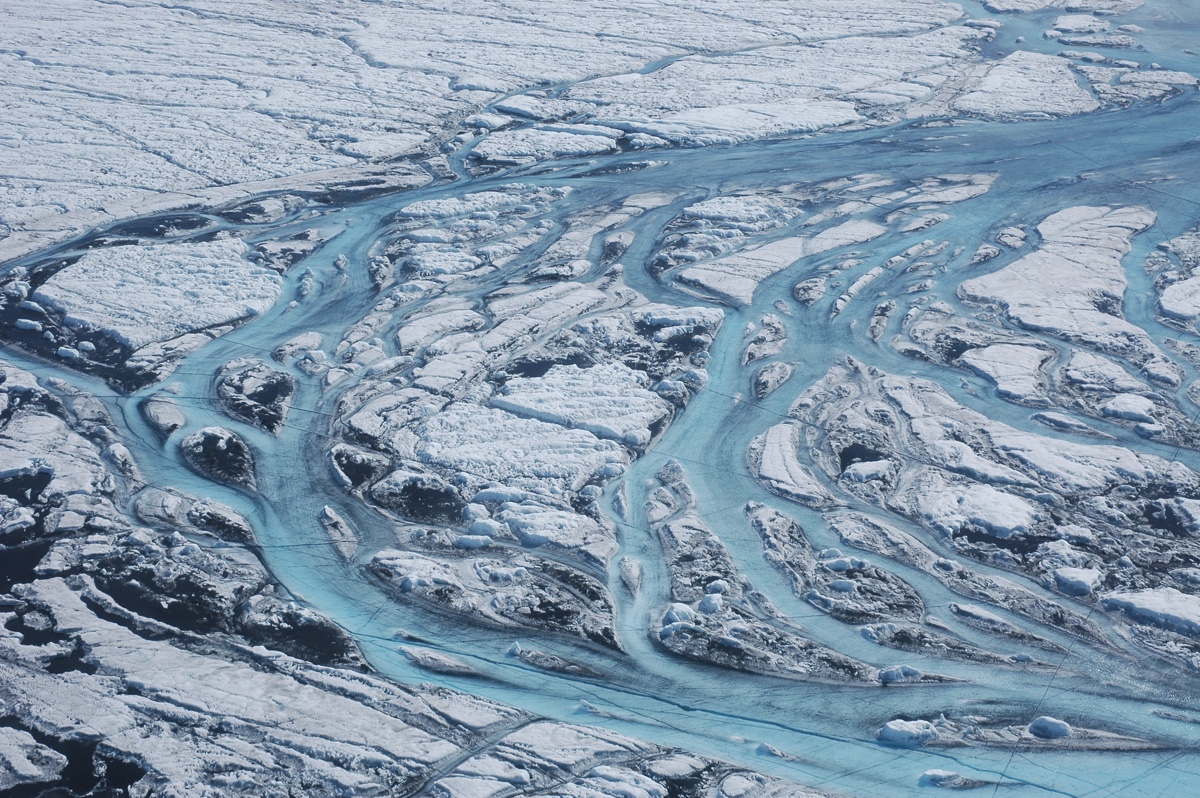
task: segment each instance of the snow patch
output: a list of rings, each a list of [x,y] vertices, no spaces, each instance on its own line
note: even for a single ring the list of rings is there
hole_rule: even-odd
[[[1143,590],[1111,593],[1103,597],[1104,604],[1108,609],[1122,611],[1135,621],[1146,623],[1193,637],[1200,637],[1200,596],[1185,594],[1174,588],[1162,587]]]

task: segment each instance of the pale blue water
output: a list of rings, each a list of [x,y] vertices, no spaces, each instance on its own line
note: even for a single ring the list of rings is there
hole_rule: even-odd
[[[1032,652],[1063,667],[1057,672],[1029,672],[920,657],[876,646],[792,595],[786,582],[762,559],[761,545],[740,512],[746,500],[765,502],[800,520],[817,548],[838,544],[818,515],[776,498],[756,485],[745,468],[746,445],[785,413],[792,399],[847,353],[889,371],[936,379],[963,403],[1012,426],[1055,437],[1030,419],[1030,411],[998,400],[983,379],[906,359],[885,345],[907,304],[902,304],[881,346],[864,335],[874,305],[924,277],[887,272],[832,322],[827,317],[836,289],[806,313],[792,302],[786,358],[800,364],[790,383],[760,404],[735,400],[749,394],[748,371],[739,365],[743,326],[770,311],[811,268],[801,264],[764,282],[752,307],[731,311],[714,347],[710,385],[626,477],[633,511],[620,530],[622,553],[643,560],[647,582],[635,601],[611,579],[619,605],[619,631],[630,656],[600,655],[565,641],[468,626],[390,599],[360,573],[364,558],[393,541],[389,525],[333,484],[323,463],[333,397],[299,372],[297,403],[278,439],[230,420],[210,400],[213,371],[233,357],[260,356],[300,331],[319,330],[332,342],[377,299],[361,271],[342,286],[331,263],[338,252],[361,264],[380,237],[382,218],[416,199],[460,194],[513,181],[572,186],[577,191],[556,207],[562,215],[645,191],[685,191],[673,205],[646,213],[629,227],[639,235],[625,258],[627,282],[651,299],[678,304],[697,303],[644,271],[658,230],[687,203],[723,192],[877,172],[902,182],[953,172],[997,172],[991,192],[947,209],[953,218],[926,232],[886,236],[863,249],[871,253],[842,279],[842,285],[912,244],[929,238],[965,248],[931,293],[959,308],[953,289],[968,275],[997,268],[1017,257],[1009,252],[983,267],[969,266],[971,252],[1006,224],[1038,222],[1051,212],[1077,204],[1146,204],[1159,214],[1155,227],[1140,236],[1126,262],[1130,285],[1126,313],[1158,342],[1181,335],[1158,324],[1141,259],[1156,243],[1192,228],[1200,214],[1200,100],[1195,93],[1169,101],[1060,121],[1020,124],[971,123],[945,128],[903,127],[808,139],[604,159],[604,165],[653,157],[663,165],[626,174],[578,178],[597,163],[471,179],[331,210],[319,224],[345,226],[345,231],[290,272],[285,298],[308,266],[322,289],[294,309],[278,308],[189,357],[174,376],[189,423],[164,449],[135,408],[142,395],[116,397],[103,385],[9,351],[6,356],[42,374],[52,372],[105,397],[151,481],[229,503],[253,520],[270,570],[299,599],[330,616],[356,636],[374,667],[401,681],[436,681],[557,718],[604,725],[660,744],[676,745],[852,796],[918,795],[917,779],[925,769],[941,768],[1005,785],[982,792],[1014,796],[1190,795],[1200,792],[1200,726],[1162,719],[1152,709],[1178,707],[1200,714],[1200,694],[1194,674],[1149,682],[1178,684],[1177,693],[1146,686],[1145,671],[1170,674],[1168,667],[1128,649],[1125,656],[1072,647],[1067,656]],[[668,591],[660,552],[640,513],[645,481],[670,457],[682,461],[699,498],[698,510],[728,546],[742,572],[815,639],[880,667],[901,662],[968,680],[963,685],[885,689],[809,684],[725,671],[667,656],[645,633]],[[878,725],[897,716],[934,716],[941,711],[1009,717],[1018,724],[1045,713],[1167,743],[1169,751],[1136,754],[897,749],[874,742]],[[236,429],[260,451],[260,495],[251,495],[199,478],[179,461],[174,443],[189,431],[213,423]],[[478,667],[489,679],[441,677],[415,668],[396,650],[398,629]],[[589,682],[537,671],[504,654],[514,639],[591,663],[605,678]],[[360,563],[342,563],[315,519],[325,503],[354,521],[365,536]],[[1143,36],[1163,66],[1198,70],[1196,58],[1180,53],[1197,29],[1181,24]],[[1054,13],[1006,19],[998,47],[1018,34],[1050,53],[1064,48],[1038,39]],[[923,573],[891,563],[891,569],[918,588],[933,615],[958,598]],[[1125,446],[1170,457],[1176,452],[1107,425]],[[953,622],[954,631],[984,647],[1010,651],[995,639]],[[1188,10],[1178,2],[1144,9],[1122,21]],[[305,219],[262,229],[263,236],[315,226]],[[470,295],[481,296],[521,268],[520,262]],[[764,742],[793,757],[786,760],[757,753]],[[1177,459],[1200,469],[1200,454],[1182,450]],[[1070,638],[1038,630],[1071,648]],[[1186,413],[1196,409],[1180,395]]]

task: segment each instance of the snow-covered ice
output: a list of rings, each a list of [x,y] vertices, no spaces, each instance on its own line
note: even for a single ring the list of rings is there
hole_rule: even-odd
[[[235,239],[195,244],[172,244],[107,248],[86,254],[79,262],[56,273],[32,295],[35,300],[62,315],[62,325],[74,329],[80,339],[89,329],[133,350],[190,332],[241,320],[266,312],[280,295],[279,276],[245,260],[245,244]]]
[[[958,111],[991,119],[1006,119],[1071,115],[1089,112],[1099,108],[1099,103],[1090,93],[1080,86],[1071,70],[1071,63],[1064,58],[1018,50],[990,69],[974,88],[952,102],[952,107]]]
[[[759,283],[805,256],[811,256],[828,250],[869,241],[885,232],[885,228],[876,223],[865,220],[851,220],[822,231],[816,235],[787,238],[683,270],[678,277],[681,282],[702,288],[731,303],[745,305],[751,302]]]
[[[959,357],[960,362],[986,377],[994,383],[998,394],[1015,400],[1028,402],[1041,398],[1046,393],[1046,383],[1042,368],[1053,355],[1049,351],[1035,347],[1012,344],[995,344],[985,347],[968,350]]]
[[[1042,240],[1037,251],[992,274],[967,280],[960,287],[960,294],[970,301],[999,303],[1012,320],[1028,328],[1042,331],[1128,358],[1140,365],[1157,352],[1145,332],[1119,315],[1127,282],[1121,267],[1121,258],[1131,250],[1130,238],[1154,223],[1155,213],[1143,207],[1080,206],[1051,214],[1036,227]]]
[[[814,507],[830,506],[835,503],[834,498],[816,477],[808,466],[800,462],[796,454],[802,432],[795,424],[783,423],[772,427],[760,436],[750,445],[749,458],[756,477],[773,491]]]
[[[0,762],[4,763],[0,775],[0,789],[9,790],[24,785],[55,781],[68,763],[67,758],[57,751],[39,743],[27,731],[3,726],[0,730]]]
[[[490,401],[493,406],[513,413],[591,432],[601,438],[614,440],[639,448],[647,445],[652,437],[651,429],[671,413],[671,406],[648,388],[645,376],[619,363],[612,363],[584,369],[571,365],[555,365],[540,379],[513,378],[506,383],[503,391]]]
[[[931,722],[924,720],[907,721],[899,719],[886,722],[878,731],[878,737],[881,741],[894,744],[907,746],[918,745],[937,739],[938,733],[936,728]]]
[[[1200,635],[1200,599],[1193,595],[1185,594],[1174,588],[1165,587],[1136,591],[1119,591],[1106,594],[1103,599],[1106,606],[1126,613],[1131,619],[1171,629],[1193,637]]]

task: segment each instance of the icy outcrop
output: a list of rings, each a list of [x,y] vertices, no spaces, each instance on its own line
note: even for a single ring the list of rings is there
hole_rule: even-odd
[[[972,302],[1001,304],[1009,318],[1028,329],[1043,331],[1060,338],[1130,359],[1138,366],[1160,353],[1143,330],[1122,318],[1121,307],[1127,283],[1120,261],[1130,250],[1130,238],[1153,224],[1156,215],[1147,208],[1077,207],[1054,213],[1036,227],[1043,241],[1037,250],[996,273],[964,281],[959,290],[960,296]]]
[[[1070,725],[1063,721],[1047,716],[1042,716],[1037,718],[1028,725],[1029,733],[1036,737],[1044,739],[1059,739],[1071,736],[1072,732]]]
[[[254,455],[248,444],[238,435],[227,429],[219,427],[207,427],[190,434],[180,441],[180,451],[188,465],[200,473],[220,481],[253,489],[256,485]]]
[[[787,330],[781,318],[775,314],[768,314],[763,316],[744,350],[742,359],[743,365],[759,360],[768,358],[779,354],[787,344]]]
[[[1195,422],[1162,388],[1178,388],[1184,375],[1179,366],[1162,355],[1146,362],[1135,377],[1122,364],[1095,353],[1076,350],[1055,374],[1056,382],[1053,398],[1066,407],[1077,409],[1091,416],[1129,427],[1143,437],[1194,446],[1200,441],[1200,431]]]
[[[1041,716],[1022,726],[1007,725],[993,719],[976,716],[950,719],[943,715],[932,721],[923,719],[911,720],[896,719],[888,722],[876,733],[879,740],[902,746],[954,747],[975,746],[1015,750],[1137,751],[1156,749],[1157,745],[1151,741],[1096,729],[1074,728],[1064,721],[1048,716]],[[926,782],[924,775],[921,782],[934,786],[961,787],[980,786],[984,783],[953,777],[958,774],[930,771],[938,775]]]
[[[1155,278],[1155,288],[1159,292],[1158,309],[1163,320],[1184,329],[1194,329],[1194,323],[1200,315],[1200,274],[1196,273],[1200,265],[1200,229],[1194,228],[1185,234],[1159,244],[1159,248],[1172,256],[1176,262],[1159,255],[1167,265],[1174,267],[1177,263],[1178,267],[1169,269]]]
[[[1104,642],[1103,632],[1085,618],[1007,578],[986,575],[954,560],[941,557],[912,535],[859,514],[827,515],[830,523],[845,543],[924,571],[955,593],[1000,607],[1036,622],[1066,629],[1072,634],[1096,642]],[[996,614],[970,605],[956,605],[951,610],[962,622],[1001,637],[1030,646],[1061,651],[1056,644],[1008,622]]]
[[[873,174],[809,185],[735,192],[691,204],[667,225],[650,269],[656,273],[672,271],[672,278],[685,290],[736,306],[752,304],[760,284],[783,270],[817,275],[798,282],[793,293],[798,302],[808,306],[823,296],[835,272],[859,265],[861,252],[852,249],[837,266],[833,262],[839,250],[875,240],[894,227],[909,233],[925,228],[932,209],[971,199],[989,191],[996,175],[979,173],[929,176],[902,187],[891,179]],[[905,248],[903,252],[859,276],[834,303],[833,316],[843,311],[853,299],[881,277],[904,266],[929,269],[933,264],[918,257],[938,255],[947,245],[928,240]],[[765,340],[747,351],[747,360],[767,356],[773,342]],[[948,213],[933,214],[939,222],[950,218]],[[807,205],[815,212],[803,216],[802,208]],[[782,342],[782,334],[772,337]]]
[[[111,494],[115,487],[102,464],[100,454],[90,442],[72,430],[68,422],[59,415],[48,413],[21,413],[10,419],[0,432],[0,476],[17,490],[45,501],[73,495],[86,496]],[[0,395],[10,406],[25,403],[13,395],[24,392],[8,390]],[[4,368],[7,374],[13,374],[12,368]]]
[[[545,129],[520,130],[495,132],[488,136],[472,150],[471,156],[480,161],[504,165],[523,164],[558,158],[591,156],[613,152],[617,149],[616,136],[600,135],[602,128],[588,128],[586,132]]]
[[[1108,593],[1103,597],[1103,602],[1108,608],[1125,613],[1130,619],[1168,629],[1192,637],[1200,636],[1200,597],[1183,593],[1171,586],[1137,591],[1120,591]]]
[[[522,418],[500,409],[457,403],[418,425],[414,431],[417,439],[407,453],[429,466],[443,469],[450,474],[460,474],[467,485],[477,485],[480,491],[486,481],[500,482],[511,488],[547,497],[577,491],[594,478],[620,476],[629,461],[629,455],[615,442],[601,440],[586,430],[571,429],[539,420]]]
[[[187,531],[194,534],[207,534],[223,540],[241,543],[255,543],[254,531],[249,522],[234,509],[210,499],[198,499],[175,490],[147,487],[138,493],[133,504],[134,513],[141,522],[151,525]]]
[[[546,630],[589,640],[610,648],[621,649],[614,628],[614,609],[605,587],[592,578],[554,562],[522,554],[510,556],[466,557],[459,555],[438,555],[385,549],[374,556],[369,567],[372,574],[385,581],[403,597],[410,597],[454,613],[467,621]]]
[[[790,580],[795,594],[841,621],[852,624],[864,624],[883,621],[906,621],[920,623],[925,615],[924,603],[918,593],[908,584],[890,572],[862,558],[844,555],[838,549],[814,550],[800,526],[783,514],[762,505],[751,503],[746,506],[746,517],[763,542],[765,559]]]
[[[163,439],[167,438],[176,431],[184,427],[187,423],[185,414],[179,407],[177,402],[168,393],[160,392],[148,396],[138,403],[138,409],[146,420]]]
[[[967,778],[955,772],[941,769],[931,769],[923,772],[918,781],[919,786],[924,786],[953,789],[967,789],[985,786],[987,782]]]
[[[1091,94],[1079,85],[1068,59],[1026,51],[1017,51],[1007,56],[997,64],[969,91],[952,101],[951,106],[954,110],[983,118],[1004,120],[1076,115],[1096,110],[1101,105]]]
[[[52,276],[33,294],[33,298],[49,310],[61,314],[62,323],[67,329],[91,330],[132,351],[191,332],[234,322],[268,311],[279,295],[281,286],[278,275],[245,260],[246,245],[236,239],[220,239],[209,242],[117,247],[94,250]],[[136,311],[128,305],[131,296],[138,298]]]
[[[666,226],[651,268],[657,272],[731,253],[755,237],[781,228],[802,215],[800,199],[783,192],[731,192],[690,204]]]
[[[961,553],[1039,576],[1044,584],[1074,596],[1088,593],[1082,587],[1094,582],[1084,571],[1101,571],[1110,590],[1122,585],[1195,591],[1157,564],[1175,557],[1182,544],[1173,529],[1191,529],[1200,477],[1180,464],[1115,446],[1090,445],[1040,438],[990,420],[955,403],[940,387],[914,378],[896,377],[850,362],[835,369],[794,404],[793,413],[821,431],[813,443],[814,462],[838,487],[926,525]],[[1091,639],[1103,640],[1089,624],[1072,621],[1072,628]],[[868,480],[854,475],[855,470],[871,463],[882,464]],[[1067,616],[1030,606],[1039,620]],[[925,569],[937,575],[941,561],[925,561]],[[1171,484],[1171,499],[1160,496],[1158,485]],[[957,564],[946,563],[947,574],[957,570]],[[1057,511],[1068,508],[1071,522]]]
[[[761,400],[772,394],[791,378],[794,372],[794,367],[790,363],[774,362],[764,366],[755,373],[752,382],[755,398]]]
[[[349,522],[331,506],[325,505],[320,512],[318,520],[329,536],[331,543],[341,556],[348,561],[352,560],[358,551],[359,543],[359,535]]]
[[[287,413],[295,388],[295,380],[287,373],[273,368],[254,358],[228,362],[220,371],[217,381],[217,397],[229,415],[277,434],[286,421]]]
[[[1134,103],[1165,99],[1197,87],[1200,83],[1196,77],[1190,73],[1158,69],[1134,70],[1129,62],[1114,62],[1115,66],[1076,66],[1077,70],[1089,80],[1093,92],[1104,102],[1126,107]],[[1102,43],[1087,46],[1135,46],[1136,42],[1128,37],[1100,37]]]
[[[78,258],[41,268],[35,280],[39,285],[30,295],[23,267],[5,276],[8,289],[2,302],[17,305],[4,330],[6,336],[35,351],[58,358],[74,368],[101,375],[122,387],[133,389],[163,378],[180,359],[233,327],[270,310],[280,295],[282,283],[278,273],[248,261],[244,242],[230,237],[207,241],[98,247]]]
[[[1038,335],[1014,331],[996,323],[994,305],[983,308],[974,319],[960,317],[944,302],[910,310],[912,320],[904,334],[893,339],[894,348],[913,358],[969,368],[993,382],[999,397],[1030,406],[1073,411],[1127,427],[1143,438],[1179,445],[1195,446],[1200,439],[1200,430],[1184,408],[1169,394],[1183,383],[1184,371],[1157,348],[1146,332],[1122,319],[1125,275],[1114,260],[1102,280],[1085,278],[1063,286],[1072,296],[1064,306],[1091,304],[1063,317],[1067,325],[1025,325],[1078,346],[1053,345]],[[1105,434],[1059,411],[1036,414],[1035,419],[1054,428],[1105,438]],[[984,280],[1000,288],[1013,269],[1026,276],[1025,268],[1034,269],[1035,256],[1028,256],[992,275],[963,283],[969,288]],[[1079,255],[1066,245],[1056,266],[1065,275],[1074,272],[1071,259]],[[1045,318],[1053,315],[1056,299],[1043,298]],[[1171,271],[1156,276],[1157,285],[1168,284]],[[1185,358],[1189,349],[1172,345]],[[1109,354],[1125,359],[1125,364],[1109,358]],[[1093,261],[1089,268],[1098,267],[1103,261]]]
[[[988,379],[996,385],[997,395],[1016,401],[1030,403],[1043,401],[1047,388],[1043,367],[1053,356],[1052,352],[1037,347],[1015,344],[994,344],[965,352],[958,358],[960,362]]]
[[[865,242],[877,237],[887,230],[882,225],[866,220],[850,220],[811,236],[799,236],[784,239],[682,270],[677,277],[684,284],[701,288],[734,305],[749,305],[760,282],[803,258],[845,246]]]
[[[937,739],[939,735],[937,729],[931,722],[924,720],[918,720],[908,721],[899,719],[886,722],[879,730],[877,736],[880,741],[905,746],[918,746]]]
[[[68,762],[67,757],[55,750],[40,743],[27,732],[16,728],[0,727],[0,790],[10,790],[17,787],[57,781]]]
[[[804,434],[803,429],[792,423],[785,422],[774,426],[753,440],[748,451],[748,459],[752,472],[759,481],[774,492],[815,508],[823,508],[833,506],[838,502],[814,474],[810,467],[801,462],[798,455],[798,448]]]
[[[646,510],[662,545],[667,562],[672,603],[662,611],[655,640],[673,653],[734,669],[789,677],[862,683],[878,682],[878,670],[804,637],[796,626],[777,619],[777,614],[740,574],[723,543],[691,508],[695,498],[678,463],[670,462],[656,475],[660,487],[651,494]]]
[[[984,6],[991,11],[1009,13],[1034,11],[1049,8],[1063,8],[1075,11],[1093,11],[1105,13],[1120,13],[1135,9],[1142,5],[1145,0],[984,0]]]
[[[554,365],[540,378],[511,378],[491,401],[492,406],[515,414],[588,431],[603,439],[613,440],[640,449],[650,443],[652,431],[672,414],[671,405],[649,389],[646,376],[620,363],[609,363],[584,369],[571,365]]]
[[[413,316],[396,334],[397,347],[401,353],[419,353],[424,347],[441,339],[451,333],[471,331],[478,329],[486,324],[486,318],[462,303],[455,303],[447,308],[447,303],[440,303],[430,308],[428,313]]]
[[[953,617],[964,624],[1016,643],[1041,648],[1058,653],[1063,651],[1062,647],[1002,617],[998,614],[977,605],[952,602],[947,608]],[[1024,592],[1019,589],[1011,592],[1018,594],[997,602],[1002,607],[1030,610],[1023,613],[1034,619],[1045,621],[1059,618],[1061,613],[1049,602],[1013,601]],[[1088,632],[1093,630],[1085,623],[1079,623],[1077,619],[1061,616],[1076,627]],[[954,565],[938,564],[944,570],[957,571]],[[972,579],[977,585],[986,584],[986,580]],[[1037,610],[1043,610],[1040,619]]]

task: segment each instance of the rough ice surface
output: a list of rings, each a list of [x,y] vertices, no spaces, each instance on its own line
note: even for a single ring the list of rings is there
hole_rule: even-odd
[[[503,392],[492,399],[492,405],[514,413],[589,431],[601,438],[610,439],[643,448],[650,440],[652,427],[669,415],[671,410],[670,404],[648,389],[644,376],[618,363],[583,368],[555,365],[540,379],[515,378],[508,381]]]
[[[990,10],[1005,13],[1033,11],[1048,8],[1065,8],[1075,11],[1095,11],[1105,13],[1114,13],[1131,10],[1141,5],[1144,0],[985,0],[984,5]]]
[[[801,462],[796,454],[798,429],[795,425],[784,423],[773,426],[751,444],[750,460],[758,478],[773,490],[789,497],[818,507],[833,502],[832,496],[808,466]]]
[[[860,13],[847,17],[825,2],[809,2],[802,25],[776,13],[791,6],[769,1],[740,18],[713,10],[661,6],[616,13],[608,4],[586,3],[573,12],[581,30],[565,38],[537,3],[520,3],[496,20],[486,4],[472,4],[451,11],[354,4],[362,13],[306,6],[275,25],[278,8],[272,0],[259,0],[235,13],[217,3],[189,13],[151,2],[114,16],[104,4],[74,0],[47,17],[31,4],[14,7],[5,35],[15,53],[8,61],[6,140],[24,139],[23,156],[5,162],[4,225],[36,241],[50,231],[121,217],[121,207],[154,209],[153,192],[173,192],[176,206],[200,197],[240,197],[253,192],[224,188],[316,172],[313,184],[354,182],[355,167],[377,159],[430,154],[452,136],[455,123],[505,95],[550,81],[569,82],[595,75],[637,74],[643,64],[690,52],[724,52],[856,34],[867,36],[927,30],[945,25],[961,13],[953,6],[928,0],[903,0],[886,14]],[[114,65],[104,78],[104,101],[93,91],[93,64]],[[157,45],[131,53],[124,44],[151,30]],[[620,47],[603,46],[594,34],[620,31],[628,42]],[[21,87],[44,84],[47,102],[32,100]],[[951,60],[936,47],[916,49],[934,63]],[[187,103],[161,102],[172,94],[191,98]],[[282,55],[268,64],[259,57],[268,50]],[[116,102],[117,113],[104,113],[105,102]],[[796,115],[781,105],[776,115]]]
[[[594,607],[580,608],[573,606],[572,583],[563,584],[543,572],[555,573],[553,568],[547,569],[536,559],[519,558],[515,560],[483,558],[433,558],[418,554],[394,550],[384,550],[375,555],[371,564],[372,572],[389,582],[401,593],[412,594],[438,604],[444,604],[455,612],[475,615],[490,622],[503,625],[529,625],[575,635],[607,645],[617,645],[612,629],[611,607],[601,601]],[[593,592],[602,592],[598,584],[588,586]],[[587,577],[575,576],[580,581]]]
[[[614,476],[620,473],[628,456],[617,444],[601,441],[587,430],[572,430],[538,420],[521,418],[503,410],[456,405],[419,426],[412,453],[416,459],[453,474],[461,474],[468,480],[484,478],[540,495],[551,496],[577,491],[599,472],[610,471]]]
[[[22,333],[26,345],[72,362],[78,368],[100,374],[131,388],[161,379],[181,359],[213,338],[269,311],[280,296],[284,283],[276,271],[254,263],[244,242],[234,237],[174,244],[143,242],[93,249],[76,258],[55,263],[40,274],[36,287],[18,278],[7,296],[19,318],[12,319],[12,328]]]
[[[280,294],[280,279],[273,273],[244,260],[245,244],[234,239],[201,244],[159,245],[111,248],[87,254],[76,264],[56,273],[33,294],[34,300],[60,313],[64,326],[94,330],[133,350],[195,330],[235,321],[267,311]]]
[[[996,344],[966,351],[958,360],[995,383],[998,394],[1017,401],[1033,401],[1042,397],[1046,390],[1042,367],[1052,356],[1052,352],[1034,347],[1012,344]]]
[[[1042,716],[1029,723],[1029,732],[1035,736],[1046,739],[1055,739],[1069,737],[1072,731],[1070,726],[1066,722],[1047,716]]]
[[[5,727],[0,730],[0,759],[3,763],[3,772],[0,772],[0,789],[8,790],[22,785],[48,782],[56,780],[68,761],[61,753],[39,743],[26,731]]]
[[[936,739],[938,735],[936,727],[928,721],[924,720],[907,721],[903,720],[891,720],[879,729],[878,736],[881,741],[901,745],[918,745]]]
[[[647,516],[654,522],[665,553],[670,577],[670,598],[674,601],[662,612],[657,640],[664,648],[682,656],[737,669],[792,678],[815,678],[827,681],[870,682],[883,680],[879,671],[804,637],[798,629],[771,617],[777,615],[739,573],[728,551],[692,508],[695,496],[678,463],[669,463],[656,475],[660,487],[652,494],[646,508]]]
[[[1200,720],[1200,404],[1200,187],[1198,15],[1186,0],[984,0],[748,0],[731,3],[399,3],[64,1],[47,8],[14,0],[0,14],[0,480],[0,790],[18,794],[728,797],[922,795],[934,787],[1014,795],[1193,794],[1200,786],[1193,731]]]
[[[1010,55],[993,67],[974,89],[955,100],[952,105],[958,111],[993,119],[1004,119],[1072,115],[1096,110],[1100,105],[1093,95],[1077,84],[1069,61],[1061,57],[1020,51]]]
[[[1120,260],[1130,250],[1130,238],[1153,224],[1156,216],[1149,208],[1080,207],[1060,211],[1043,220],[1037,228],[1043,240],[1039,249],[994,274],[965,281],[959,289],[962,296],[973,301],[1001,303],[1009,317],[1021,325],[1131,358],[1140,365],[1156,350],[1144,331],[1115,313],[1105,311],[1111,302],[1119,308],[1127,284]]]
[[[1105,603],[1108,607],[1126,612],[1130,617],[1192,636],[1200,632],[1200,602],[1195,595],[1184,594],[1172,587],[1139,591],[1110,593],[1105,596]]]
[[[703,288],[720,297],[739,304],[751,304],[758,283],[806,256],[816,255],[831,249],[864,242],[881,235],[886,229],[874,222],[857,220],[842,223],[810,237],[799,237],[782,240],[682,271],[678,278],[683,282]]]

